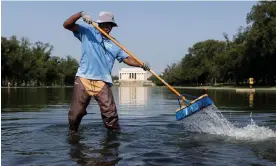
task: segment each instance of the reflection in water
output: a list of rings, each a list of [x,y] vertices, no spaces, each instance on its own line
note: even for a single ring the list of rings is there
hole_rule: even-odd
[[[71,159],[77,163],[79,165],[93,165],[106,166],[106,165],[110,166],[118,164],[118,163],[121,159],[119,155],[118,149],[120,145],[120,143],[118,139],[118,133],[112,132],[107,131],[107,132],[104,138],[97,143],[97,147],[93,147],[79,141],[82,139],[79,135],[69,135],[68,143],[72,146],[71,147],[69,154]]]
[[[254,94],[255,94],[252,90],[249,94],[249,107],[252,108],[254,104]]]
[[[254,104],[254,101],[255,91],[236,91],[236,94],[242,95],[242,93],[245,97],[246,95],[246,101],[247,99],[249,103],[249,107],[252,108],[253,108]]]
[[[43,108],[48,105],[69,105],[67,104],[71,102],[72,87],[52,88],[33,87],[27,88],[1,88],[1,100],[1,104],[2,108],[30,108],[28,107],[35,108]]]
[[[93,112],[85,117],[78,137],[67,137],[68,126],[67,117],[68,107],[71,101],[72,88],[9,88],[2,88],[1,95],[2,131],[2,165],[9,165],[13,166],[22,165],[115,165],[222,165],[265,165],[275,165],[276,157],[275,137],[276,123],[275,119],[276,107],[276,91],[265,91],[252,94],[246,93],[236,93],[236,91],[218,90],[208,90],[208,94],[216,101],[215,105],[226,114],[232,111],[232,117],[223,116],[236,126],[230,130],[224,130],[223,119],[219,119],[213,123],[212,112],[206,112],[207,116],[197,114],[185,120],[200,126],[201,132],[188,132],[181,123],[176,122],[172,112],[178,105],[176,95],[166,87],[114,87],[114,97],[119,106],[118,111],[123,117],[121,121],[123,128],[123,133],[115,135],[107,133],[98,115]],[[119,105],[119,101],[134,101],[143,101],[146,106],[132,106]],[[201,90],[185,89],[179,89],[180,93],[197,96],[201,95]],[[98,105],[92,100],[88,109],[99,110]],[[135,94],[133,98],[129,94],[132,90]],[[249,109],[249,100],[254,108]],[[224,136],[219,133],[231,133]],[[234,137],[249,139],[232,139]],[[144,93],[144,98],[138,98]],[[248,116],[252,112],[252,119]],[[205,117],[211,117],[211,121]],[[274,136],[270,139],[262,139]]]
[[[148,91],[148,87],[119,87],[119,103],[122,105],[146,105],[147,103]]]

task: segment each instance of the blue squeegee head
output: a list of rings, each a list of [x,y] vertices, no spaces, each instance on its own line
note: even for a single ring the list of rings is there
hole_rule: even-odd
[[[187,106],[180,109],[176,112],[176,120],[180,120],[189,116],[213,104],[213,101],[209,98],[211,97],[205,96],[203,97],[199,97],[199,98],[195,100],[195,102],[192,101],[192,104]]]

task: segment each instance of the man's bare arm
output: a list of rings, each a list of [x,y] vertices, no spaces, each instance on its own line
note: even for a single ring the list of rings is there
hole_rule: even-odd
[[[145,70],[150,70],[148,65],[146,64],[141,65],[141,64],[136,61],[135,59],[130,56],[126,58],[123,60],[124,63],[130,66],[139,67],[143,68]]]
[[[65,21],[63,24],[63,26],[64,28],[69,30],[73,32],[78,32],[78,27],[75,23],[81,16],[81,12],[79,12],[71,16],[66,20]]]
[[[141,67],[141,64],[139,63],[134,59],[130,56],[126,58],[123,60],[124,63],[130,66],[139,67]]]

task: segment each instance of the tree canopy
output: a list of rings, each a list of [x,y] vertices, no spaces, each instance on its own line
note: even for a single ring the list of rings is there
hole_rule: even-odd
[[[1,77],[2,80],[1,85],[7,85],[9,81],[12,86],[39,86],[43,85],[47,86],[62,85],[73,85],[75,74],[78,67],[78,63],[75,59],[68,55],[65,59],[51,55],[53,48],[53,46],[48,43],[43,43],[39,41],[34,43],[30,43],[28,39],[23,37],[19,41],[16,36],[11,36],[9,39],[5,37],[1,37]]]
[[[276,75],[276,69],[275,65],[276,59],[276,2],[262,1],[255,4],[247,15],[246,19],[247,25],[246,27],[240,27],[231,41],[226,33],[223,33],[225,40],[221,41],[212,39],[198,42],[188,49],[188,53],[178,62],[167,66],[164,71],[160,76],[170,84],[175,85],[200,84],[214,84],[218,82],[226,84],[237,84],[235,85],[246,83],[249,77],[253,77],[257,84],[270,85],[275,85]],[[162,85],[162,83],[152,76],[151,79],[158,85]]]

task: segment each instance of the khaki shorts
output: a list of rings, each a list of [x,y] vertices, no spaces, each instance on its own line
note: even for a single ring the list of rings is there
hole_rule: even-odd
[[[100,108],[101,113],[101,117],[103,121],[105,126],[107,129],[116,130],[116,131],[120,130],[119,122],[116,105],[114,101],[113,95],[111,89],[111,87],[106,83],[102,81],[93,80],[89,80],[84,78],[76,77],[73,89],[71,105],[70,104],[70,109],[68,113],[69,127],[72,132],[72,130],[76,132],[77,132],[82,118],[87,114],[86,108],[90,102],[92,95],[97,102]]]

